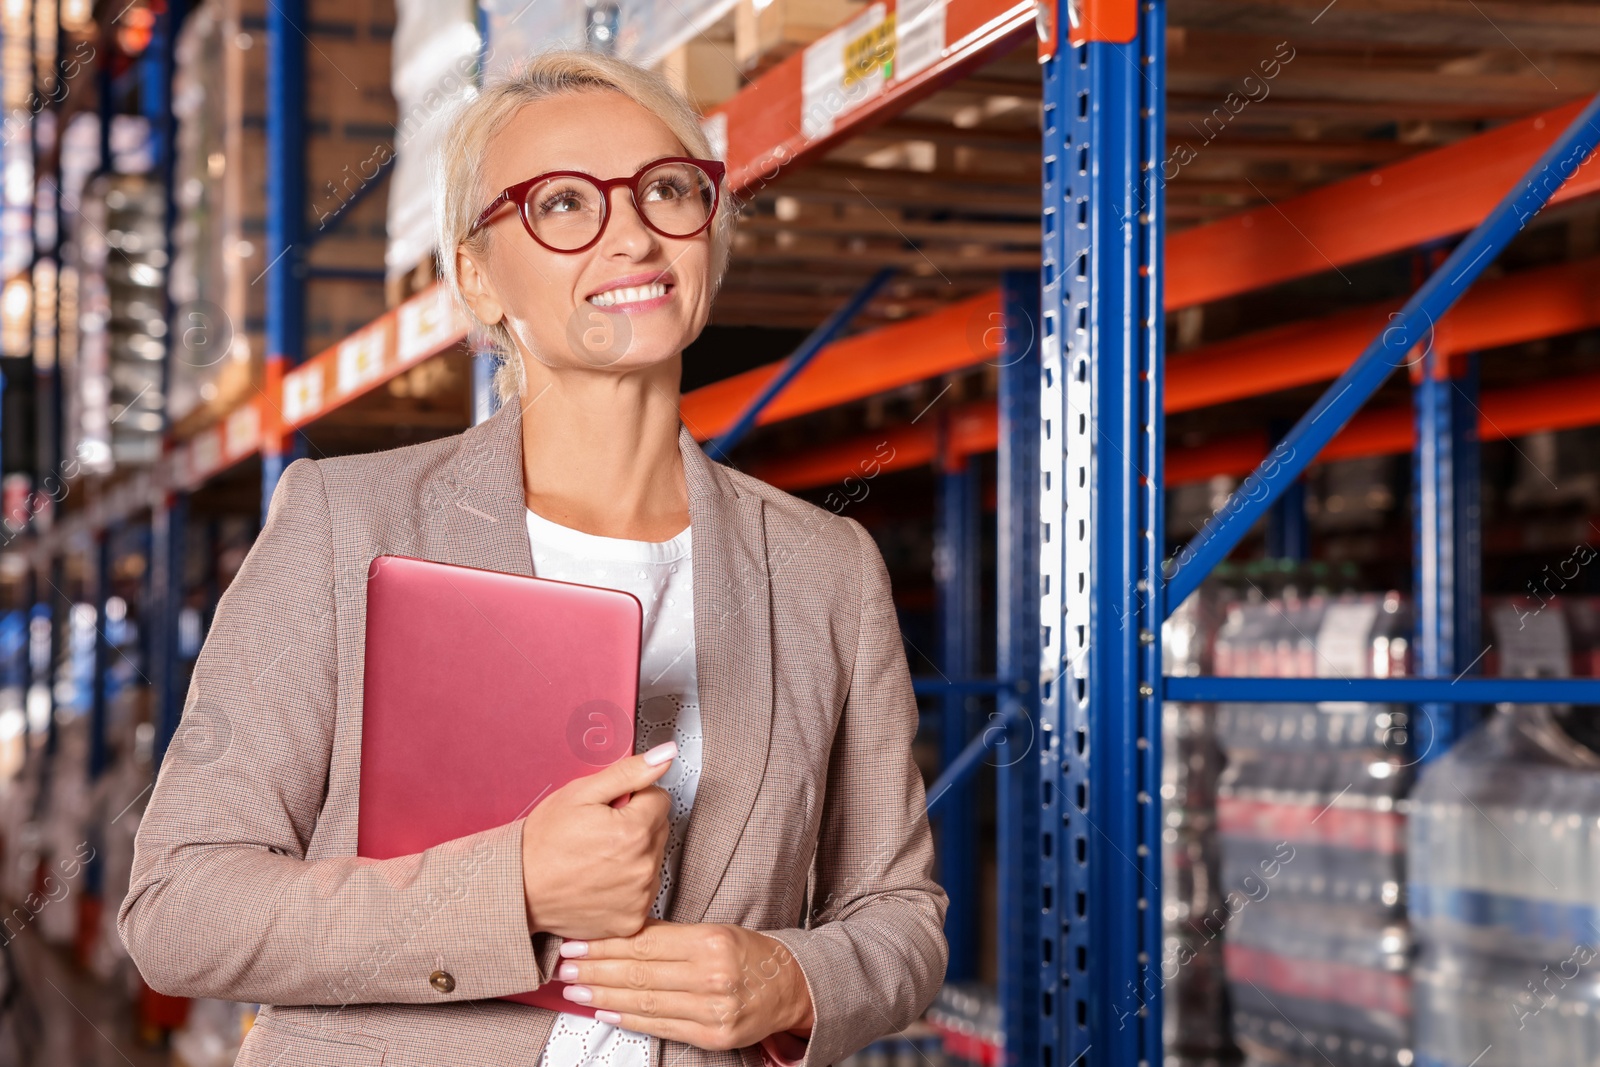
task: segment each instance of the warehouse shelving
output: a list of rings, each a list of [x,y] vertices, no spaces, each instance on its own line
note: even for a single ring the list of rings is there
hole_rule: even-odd
[[[1136,1065],[1160,1058],[1159,908],[1150,906],[1159,878],[1160,701],[1380,699],[1426,706],[1441,749],[1455,731],[1449,707],[1500,701],[1600,702],[1596,680],[1505,681],[1464,676],[1477,589],[1467,544],[1475,517],[1467,505],[1477,440],[1600,423],[1600,374],[1587,373],[1487,391],[1463,407],[1450,364],[1483,349],[1600,326],[1600,259],[1521,271],[1465,288],[1538,207],[1600,192],[1600,166],[1576,166],[1600,136],[1594,103],[1572,102],[1291,198],[1164,236],[1165,2],[947,0],[938,58],[862,105],[806,122],[799,55],[780,63],[706,118],[740,193],[781,185],[837,147],[1034,38],[1044,79],[1043,272],[1007,271],[999,287],[821,346],[779,391],[780,364],[757,368],[685,396],[684,422],[704,442],[990,362],[999,367],[999,398],[749,469],[783,487],[803,490],[848,478],[877,441],[894,445],[887,469],[936,465],[945,550],[962,559],[976,538],[972,455],[999,452],[999,678],[973,679],[973,575],[946,569],[940,581],[946,685],[919,679],[919,690],[942,695],[944,777],[929,795],[947,813],[967,814],[964,773],[1002,743],[1030,754],[998,762],[1002,991],[1013,1063]],[[1162,678],[1160,623],[1311,462],[1410,450],[1417,458],[1421,525],[1417,539],[1424,678],[1385,680]],[[261,457],[264,500],[293,449],[293,435],[425,361],[461,347],[467,328],[443,292],[427,289],[332,348],[300,361],[300,217],[303,161],[293,145],[303,77],[295,0],[275,0],[269,18],[273,215],[265,391],[29,543],[32,566],[59,590],[62,555],[92,543],[102,610],[110,529],[150,511],[156,625],[152,663],[161,748],[174,733],[182,700],[176,633],[188,496],[246,458]],[[1472,231],[1431,282],[1410,299],[1280,326],[1166,358],[1163,314]],[[1275,452],[1265,432],[1245,431],[1167,456],[1164,415],[1332,380],[1327,396]],[[1163,488],[1220,474],[1250,474],[1244,485],[1172,571],[1163,567]],[[1356,410],[1426,336],[1428,352],[1412,406]],[[969,692],[995,693],[1006,730],[959,736]],[[940,851],[965,870],[970,832],[944,816]],[[1002,324],[975,346],[965,328],[974,319]],[[973,909],[969,886],[951,893],[958,914]],[[971,945],[952,937],[959,968],[970,968]],[[1124,1022],[1132,989],[1139,1025]]]

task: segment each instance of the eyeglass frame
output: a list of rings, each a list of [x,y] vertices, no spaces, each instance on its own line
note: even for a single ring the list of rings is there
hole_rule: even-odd
[[[528,235],[550,251],[565,254],[581,253],[594,246],[605,232],[611,214],[610,195],[612,189],[619,186],[627,187],[636,213],[646,227],[663,237],[676,240],[693,238],[704,232],[716,217],[726,166],[722,161],[669,155],[647,162],[634,175],[603,180],[583,171],[561,170],[546,172],[503,189],[477,217],[467,232],[469,238],[476,234],[503,204],[513,203]],[[584,245],[572,249],[556,248],[538,236],[527,214],[527,192],[538,184],[559,177],[571,177],[585,179],[601,192],[602,215],[595,236]],[[638,183],[643,176],[651,170],[668,163],[687,163],[699,167],[711,179],[713,195],[705,223],[689,234],[669,234],[653,224],[640,207]]]

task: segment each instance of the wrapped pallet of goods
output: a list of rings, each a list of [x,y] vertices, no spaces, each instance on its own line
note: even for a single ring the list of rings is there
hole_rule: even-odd
[[[395,126],[394,160],[387,198],[386,300],[392,307],[433,281],[432,251],[434,244],[432,185],[428,164],[449,112],[475,84],[481,46],[474,3],[469,0],[396,0],[392,63],[392,89],[398,116]]]
[[[192,352],[182,346],[176,364],[190,385],[175,388],[172,415],[179,435],[214,421],[262,387],[266,293],[267,171],[266,0],[207,0],[184,24],[177,52],[175,107],[178,119],[174,299],[180,318],[192,311],[205,342]],[[337,3],[309,2],[304,37],[306,84],[304,88],[305,216],[302,245],[307,274],[303,355],[315,355],[380,316],[385,309],[382,275],[386,241],[386,177],[392,156],[396,111],[390,88],[390,48],[394,25],[393,5],[379,2]]]

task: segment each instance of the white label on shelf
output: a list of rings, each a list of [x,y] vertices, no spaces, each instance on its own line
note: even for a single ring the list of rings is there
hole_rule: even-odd
[[[1539,677],[1566,677],[1572,674],[1570,640],[1564,612],[1554,598],[1547,601],[1529,596],[1496,604],[1491,611],[1491,621],[1499,659],[1499,674],[1503,676]]]
[[[385,324],[381,322],[373,327],[362,331],[348,338],[339,345],[337,353],[337,396],[346,396],[381,376],[387,331],[383,328]]]
[[[397,362],[403,367],[432,355],[445,347],[455,339],[452,335],[456,323],[450,298],[442,285],[429,293],[421,295],[401,305],[398,312]]]
[[[1316,639],[1316,668],[1318,676],[1353,678],[1373,675],[1370,639],[1379,609],[1377,601],[1366,601],[1331,604],[1326,611]]]
[[[323,366],[319,363],[313,363],[288,374],[283,378],[282,409],[284,421],[292,426],[320,412],[323,404]]]
[[[191,476],[197,481],[220,467],[222,460],[222,434],[214,427],[196,435],[191,444]]]
[[[249,453],[258,446],[260,435],[260,423],[259,410],[254,403],[248,403],[230,414],[225,423],[224,456],[235,458]]]
[[[941,59],[945,48],[945,18],[946,0],[899,0],[896,15],[896,39],[893,76],[896,81],[910,77]]]
[[[802,60],[801,130],[805,138],[814,140],[831,133],[839,116],[880,94],[895,62],[895,34],[892,20],[886,20],[886,4],[873,3],[856,18],[818,39],[806,48]]]

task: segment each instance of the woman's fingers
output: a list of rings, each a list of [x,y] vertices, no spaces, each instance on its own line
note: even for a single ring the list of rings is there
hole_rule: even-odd
[[[610,803],[619,797],[650,786],[666,773],[677,754],[677,743],[668,741],[643,753],[622,758],[591,774],[574,780],[565,787],[573,798],[582,803]]]
[[[579,984],[568,986],[563,992],[567,999],[601,1010],[642,1018],[662,1020],[675,1020],[708,1028],[730,1027],[736,1022],[741,1006],[735,997],[716,997],[679,991],[620,989]]]
[[[652,919],[636,934],[626,937],[592,939],[585,941],[567,941],[561,947],[561,955],[568,958],[638,960],[667,960],[688,961],[696,959],[697,936],[692,932],[701,928],[692,924],[681,924]]]
[[[595,960],[565,960],[560,966],[557,977],[564,981],[624,990],[650,990],[677,991],[700,994],[733,994],[738,988],[737,977],[719,973],[715,969],[685,961],[663,961],[599,959]]]

